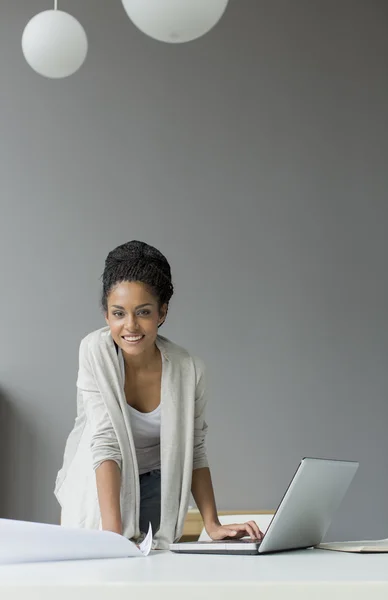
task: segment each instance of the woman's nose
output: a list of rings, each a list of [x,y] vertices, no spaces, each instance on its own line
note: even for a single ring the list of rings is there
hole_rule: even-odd
[[[128,330],[131,332],[135,332],[138,328],[138,324],[136,316],[129,315],[127,321],[126,325]]]

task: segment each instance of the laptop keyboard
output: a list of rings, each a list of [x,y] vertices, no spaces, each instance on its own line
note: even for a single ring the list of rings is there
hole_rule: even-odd
[[[242,538],[238,539],[231,539],[217,540],[221,543],[231,543],[235,544],[238,543],[254,543],[254,544],[258,545],[262,542],[259,540],[253,540],[250,538]]]

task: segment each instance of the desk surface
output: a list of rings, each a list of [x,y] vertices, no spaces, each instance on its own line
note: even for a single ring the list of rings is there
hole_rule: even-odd
[[[310,549],[300,551],[254,556],[230,556],[182,555],[165,552],[154,552],[147,558],[96,560],[0,566],[0,596],[2,600],[13,600],[26,597],[30,599],[49,600],[99,600],[103,598],[128,600],[130,592],[140,594],[143,600],[162,598],[187,600],[203,598],[240,600],[241,590],[255,592],[253,596],[273,600],[290,598],[307,599],[314,593],[314,599],[337,600],[337,592],[342,599],[388,600],[388,554],[373,554],[363,555]]]

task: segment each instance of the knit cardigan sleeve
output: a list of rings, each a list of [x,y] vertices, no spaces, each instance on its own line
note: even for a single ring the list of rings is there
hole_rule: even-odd
[[[193,466],[193,470],[209,466],[206,447],[206,438],[208,427],[205,418],[205,413],[207,402],[207,395],[205,375],[205,367],[203,361],[195,357],[196,370],[197,372],[197,378],[195,398],[194,436]]]
[[[91,430],[91,438],[90,447],[92,458],[92,463],[95,471],[105,460],[112,460],[116,462],[121,470],[122,459],[118,440],[103,398],[99,390],[89,359],[89,354],[88,339],[86,338],[81,342],[79,354],[79,368],[77,382],[77,387],[81,395],[88,424]]]

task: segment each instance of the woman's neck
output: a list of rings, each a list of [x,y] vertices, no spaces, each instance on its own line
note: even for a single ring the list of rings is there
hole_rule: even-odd
[[[146,350],[137,356],[132,356],[127,354],[123,351],[123,356],[126,370],[134,372],[152,370],[154,370],[156,364],[159,364],[160,360],[160,352],[155,343],[152,347]]]

